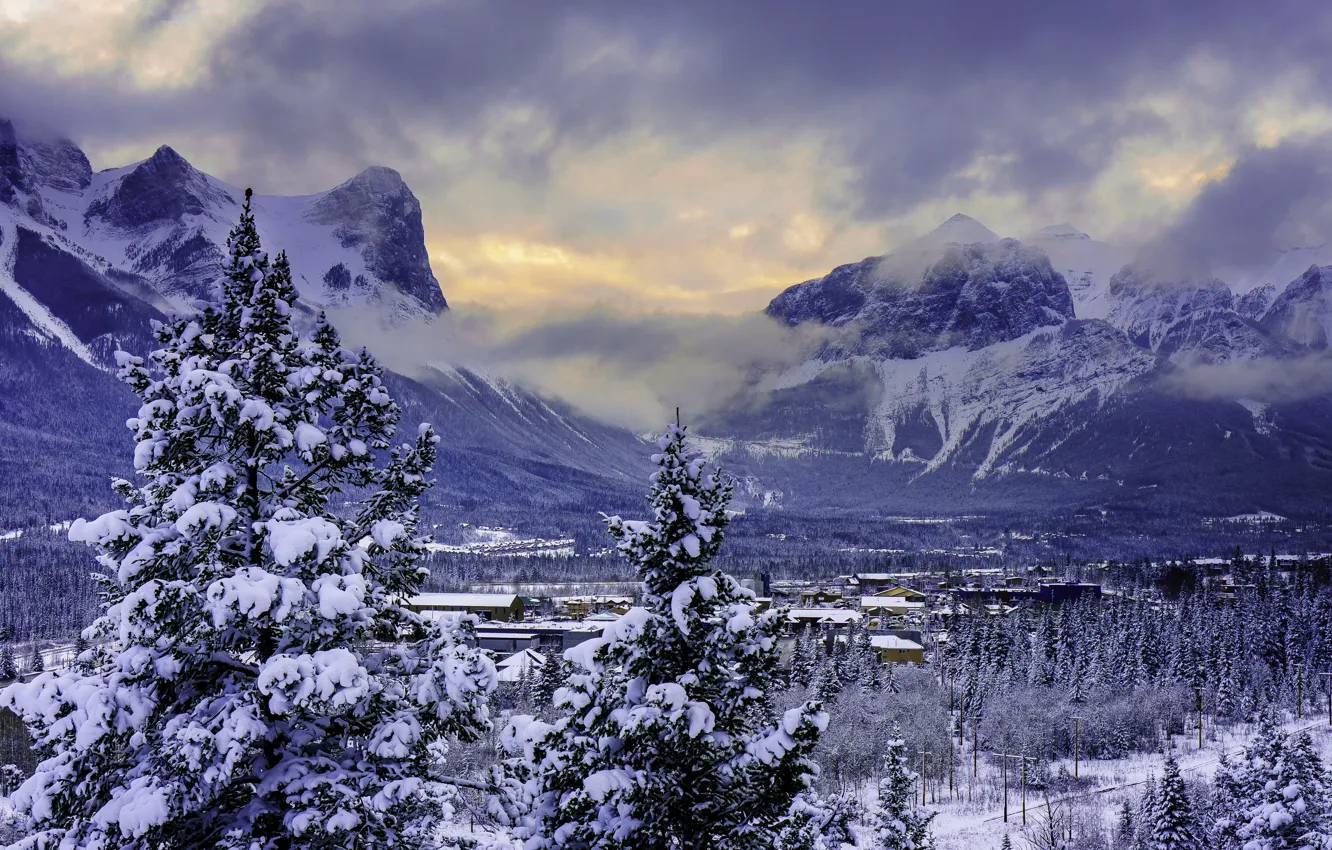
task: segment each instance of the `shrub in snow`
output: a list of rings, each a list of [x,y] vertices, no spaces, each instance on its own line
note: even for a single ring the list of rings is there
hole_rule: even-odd
[[[228,239],[230,253],[220,304],[158,325],[152,362],[120,353],[121,376],[143,400],[139,414],[128,423],[135,436],[134,462],[142,483],[116,482],[127,507],[70,527],[70,538],[94,545],[105,576],[105,612],[87,635],[101,644],[84,654],[89,664],[6,688],[0,701],[27,721],[43,761],[12,798],[29,823],[28,848],[353,848],[413,845],[443,805],[441,788],[427,780],[429,763],[448,737],[473,738],[488,725],[485,703],[496,676],[488,659],[463,643],[471,624],[458,618],[427,624],[403,606],[424,578],[416,529],[416,501],[428,486],[437,438],[424,425],[411,444],[392,445],[399,411],[384,389],[379,368],[369,353],[347,354],[322,316],[305,343],[292,326],[293,285],[285,256],[270,260],[260,247],[247,194],[240,220]],[[344,509],[344,487],[366,494],[361,502]]]
[[[810,793],[802,793],[795,797],[775,839],[774,850],[855,850],[856,840],[852,827],[863,813],[858,803],[848,793],[821,799]]]
[[[753,594],[709,564],[721,544],[731,486],[687,455],[685,429],[673,425],[658,442],[648,521],[605,520],[620,552],[636,566],[643,581],[643,603],[609,626],[601,637],[566,652],[576,669],[554,700],[564,714],[553,725],[519,717],[505,730],[507,810],[527,848],[761,848],[769,849],[795,822],[807,823],[797,804],[817,769],[808,757],[827,718],[813,702],[774,717],[768,699],[776,678],[778,621],[774,613],[759,614]]]

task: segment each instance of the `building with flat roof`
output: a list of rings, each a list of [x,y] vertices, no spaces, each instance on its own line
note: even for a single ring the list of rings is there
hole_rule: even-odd
[[[499,622],[518,622],[524,619],[524,602],[517,594],[473,593],[426,593],[413,596],[408,600],[407,607],[412,611],[426,615],[433,613],[458,612],[474,614],[484,620]]]
[[[530,648],[542,652],[562,652],[585,641],[601,636],[606,623],[568,620],[549,621],[526,621],[518,623],[489,622],[476,630],[476,642],[479,647],[493,651],[510,653]]]

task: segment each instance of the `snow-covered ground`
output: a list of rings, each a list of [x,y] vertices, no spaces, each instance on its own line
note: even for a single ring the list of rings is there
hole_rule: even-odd
[[[978,778],[971,779],[971,755],[969,750],[957,768],[955,796],[949,800],[946,786],[937,801],[932,797],[928,807],[938,812],[932,824],[938,850],[976,850],[998,846],[1007,831],[1017,846],[1022,833],[1021,788],[1015,759],[1009,765],[1009,817],[1006,824],[1003,818],[1003,790],[1001,770],[982,756]],[[1123,799],[1136,804],[1149,777],[1161,778],[1165,754],[1138,754],[1121,760],[1080,760],[1078,777],[1088,784],[1082,790],[1050,796],[1052,803],[1098,809],[1108,831]],[[1205,729],[1203,749],[1199,750],[1194,735],[1172,736],[1170,751],[1178,761],[1185,780],[1210,780],[1216,769],[1221,752],[1237,758],[1256,732],[1255,726],[1241,725],[1228,730]],[[1308,730],[1325,762],[1332,754],[1332,730],[1325,717],[1306,717],[1301,721],[1286,724],[1289,731]],[[1026,819],[1031,826],[1044,819],[1045,796],[1042,791],[1028,790]],[[1051,775],[1073,771],[1072,759],[1055,762],[1050,768]]]

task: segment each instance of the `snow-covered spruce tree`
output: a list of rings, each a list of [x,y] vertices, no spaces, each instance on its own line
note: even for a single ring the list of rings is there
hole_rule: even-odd
[[[905,742],[895,725],[892,739],[888,743],[885,758],[885,773],[879,784],[879,800],[873,816],[874,836],[872,847],[876,850],[929,850],[933,845],[930,833],[930,823],[935,814],[916,804],[916,775],[909,768]]]
[[[1145,834],[1141,844],[1144,850],[1203,850],[1205,845],[1176,760],[1171,756],[1166,759],[1163,776],[1156,793],[1151,821],[1143,825],[1142,830]]]
[[[12,645],[5,643],[0,646],[0,681],[12,681],[18,677],[18,667],[14,655]]]
[[[1237,833],[1243,850],[1332,850],[1332,814],[1329,810],[1327,779],[1307,733],[1302,733],[1293,741],[1289,740],[1268,714],[1259,737],[1247,752],[1240,785],[1243,791]]]
[[[536,706],[540,709],[545,709],[553,706],[554,696],[559,688],[563,686],[567,673],[566,665],[560,652],[552,651],[547,653],[545,660],[541,667],[534,689],[534,699]]]
[[[473,738],[488,725],[484,702],[496,679],[492,663],[463,641],[472,624],[462,617],[426,624],[403,604],[424,579],[415,511],[435,458],[435,435],[424,425],[412,443],[392,446],[398,414],[371,355],[341,351],[335,330],[321,319],[304,345],[292,325],[293,285],[284,255],[270,261],[259,244],[247,190],[244,210],[231,234],[220,304],[158,325],[152,363],[121,353],[121,376],[144,401],[130,425],[135,437],[134,463],[143,483],[116,482],[128,506],[71,527],[70,538],[94,545],[107,576],[105,611],[88,636],[98,641],[96,675],[70,670],[7,688],[0,701],[26,720],[43,762],[12,798],[29,820],[25,848],[118,848],[128,850],[351,848],[414,847],[447,803],[428,771],[439,746],[451,736]],[[343,488],[356,488],[365,498],[349,505]]]
[[[1240,820],[1245,793],[1243,771],[1231,763],[1224,751],[1219,757],[1217,769],[1213,776],[1211,801],[1203,817],[1207,831],[1209,850],[1234,850],[1242,845],[1237,832],[1243,825]]]
[[[687,454],[685,428],[672,424],[654,454],[649,521],[605,520],[620,552],[636,567],[643,582],[643,603],[606,628],[603,636],[566,652],[577,668],[556,696],[556,707],[567,713],[552,725],[517,717],[502,737],[512,756],[504,762],[509,812],[518,815],[514,830],[529,848],[657,850],[771,848],[793,819],[805,817],[792,809],[818,769],[808,757],[828,719],[815,701],[770,718],[766,694],[776,680],[778,620],[774,612],[759,614],[753,594],[709,564],[722,542],[731,486]]]
[[[1121,800],[1119,813],[1116,822],[1114,832],[1114,846],[1123,850],[1128,850],[1136,845],[1136,837],[1137,833],[1134,808],[1128,799]]]

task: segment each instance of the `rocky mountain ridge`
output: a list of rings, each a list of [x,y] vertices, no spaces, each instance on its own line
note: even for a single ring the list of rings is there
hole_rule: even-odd
[[[8,122],[0,122],[0,476],[0,512],[10,528],[103,511],[114,497],[106,483],[111,475],[127,475],[130,439],[123,422],[135,411],[135,400],[114,376],[113,353],[120,348],[142,353],[152,348],[151,322],[212,294],[227,234],[244,193],[199,171],[168,147],[132,166],[94,173],[79,148],[66,140],[26,138]],[[433,421],[443,440],[435,502],[542,506],[549,509],[636,487],[645,467],[641,441],[631,433],[583,417],[568,407],[497,377],[461,367],[444,370],[421,367],[410,376],[389,374],[389,383],[404,410],[404,422]],[[418,202],[395,170],[374,167],[327,192],[297,199],[258,195],[253,206],[265,245],[288,252],[297,281],[299,310],[354,304],[388,325],[413,316],[427,322],[448,307],[429,266]]]
[[[1314,509],[1317,499],[1297,481],[1332,488],[1332,384],[1308,387],[1299,397],[1245,397],[1216,382],[1200,387],[1195,370],[1241,363],[1278,370],[1322,355],[1332,326],[1332,268],[1313,268],[1284,286],[1258,286],[1238,297],[1223,280],[1170,278],[1134,262],[1110,269],[1118,254],[1067,224],[1043,229],[1026,244],[1006,238],[962,245],[949,236],[994,232],[963,216],[954,216],[929,236],[904,247],[909,263],[892,254],[848,265],[779,293],[766,312],[791,326],[817,321],[843,331],[804,363],[766,379],[751,398],[706,423],[709,436],[728,440],[717,454],[745,474],[772,482],[789,503],[847,498],[889,503],[896,510],[937,502],[986,506],[1016,492],[1035,502],[1112,504],[1165,499],[1185,508],[1281,504],[1285,510]],[[1070,264],[1086,271],[1073,281],[1056,267]]]

